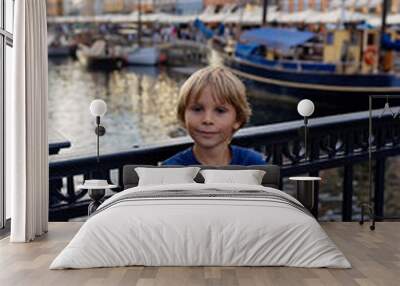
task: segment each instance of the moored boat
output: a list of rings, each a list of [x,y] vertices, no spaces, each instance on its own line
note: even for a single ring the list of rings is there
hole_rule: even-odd
[[[224,55],[224,64],[241,77],[253,80],[261,83],[268,89],[275,93],[283,93],[301,97],[310,96],[329,98],[345,97],[364,96],[372,94],[400,94],[400,76],[393,71],[393,56],[383,56],[385,71],[378,71],[378,51],[379,33],[375,30],[344,29],[328,31],[322,41],[319,35],[310,32],[300,31],[295,29],[279,28],[262,28],[247,31],[242,34],[239,41],[236,45],[235,52],[232,56]],[[386,55],[390,55],[393,51],[386,51]]]
[[[77,46],[72,40],[68,40],[66,36],[62,35],[58,37],[51,33],[48,36],[48,56],[51,57],[60,57],[75,56],[75,54]]]
[[[163,59],[158,48],[156,47],[136,47],[127,53],[125,57],[127,64],[136,65],[156,65],[160,63]]]
[[[122,67],[125,63],[125,58],[119,46],[112,46],[114,47],[107,46],[106,42],[102,40],[97,40],[90,48],[84,45],[80,45],[76,53],[78,58],[79,62],[85,66],[89,69],[96,69],[109,70],[118,69]]]

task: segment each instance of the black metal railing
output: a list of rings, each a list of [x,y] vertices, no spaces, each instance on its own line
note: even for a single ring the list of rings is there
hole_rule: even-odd
[[[268,163],[276,164],[281,166],[282,179],[293,175],[306,174],[317,177],[322,170],[340,167],[344,167],[343,184],[342,221],[351,221],[352,217],[353,195],[353,177],[355,164],[368,160],[368,112],[355,113],[317,118],[309,120],[309,157],[305,158],[303,138],[303,124],[302,120],[255,127],[251,127],[240,130],[233,140],[234,144],[252,148],[264,154]],[[56,157],[50,161],[50,220],[66,220],[73,217],[86,215],[88,200],[81,200],[87,192],[83,190],[75,191],[74,177],[79,176],[89,178],[97,171],[101,171],[107,178],[120,186],[119,191],[123,189],[122,182],[122,167],[127,164],[149,164],[154,165],[191,145],[191,138],[186,137],[174,139],[163,144],[135,148],[131,150],[101,155],[101,165],[97,165],[95,156],[91,156],[73,159]],[[400,119],[394,119],[389,116],[379,117],[380,110],[375,110],[373,114],[373,131],[372,142],[373,158],[376,163],[374,173],[375,180],[374,197],[375,212],[378,218],[384,215],[383,210],[385,182],[384,178],[386,158],[400,154]],[[64,189],[60,182],[64,179]],[[319,200],[317,189],[316,203]],[[318,210],[318,203],[316,207],[315,214]]]

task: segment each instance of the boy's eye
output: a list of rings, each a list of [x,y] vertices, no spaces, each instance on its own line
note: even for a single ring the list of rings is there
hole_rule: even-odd
[[[219,113],[225,113],[226,111],[226,109],[222,107],[218,107],[217,109],[216,107],[216,111]]]
[[[192,106],[191,109],[193,111],[198,112],[202,110],[202,107],[200,106]]]

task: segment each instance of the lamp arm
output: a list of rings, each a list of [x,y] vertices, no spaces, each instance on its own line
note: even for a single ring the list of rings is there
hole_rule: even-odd
[[[97,163],[101,162],[100,161],[99,156],[99,132],[98,132],[100,125],[100,116],[96,116],[97,132],[96,131],[97,137]]]
[[[305,159],[307,162],[308,156],[308,143],[307,141],[308,137],[307,139],[308,135],[307,137],[308,130],[307,125],[308,127],[308,118],[306,115],[304,118],[304,134],[305,146],[304,144],[305,150]]]

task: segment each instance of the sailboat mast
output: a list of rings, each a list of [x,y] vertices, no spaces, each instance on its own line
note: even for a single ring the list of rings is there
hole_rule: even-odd
[[[383,0],[382,5],[382,13],[381,30],[381,36],[382,38],[384,34],[386,29],[386,21],[389,5],[389,0]]]
[[[141,17],[141,0],[138,0],[138,18],[137,33],[138,45],[141,46],[141,36],[142,32]]]
[[[263,10],[262,25],[265,26],[267,22],[267,16],[268,4],[268,0],[263,0]]]
[[[345,0],[342,0],[341,4],[340,13],[341,11],[340,18],[340,19],[338,23],[338,28],[340,29],[344,28],[345,8],[346,10],[345,5]]]
[[[381,34],[382,37],[385,32],[386,28],[386,18],[388,10],[389,4],[389,0],[383,0],[382,5],[382,17]]]
[[[391,0],[383,0],[382,5],[382,15],[381,26],[380,37],[379,39],[380,41],[378,45],[380,50],[378,54],[380,56],[378,57],[383,57],[382,42],[382,40],[385,34],[386,30],[386,21],[389,5],[389,1]],[[378,61],[381,62],[382,62],[382,60]],[[383,69],[382,65],[381,68]]]

